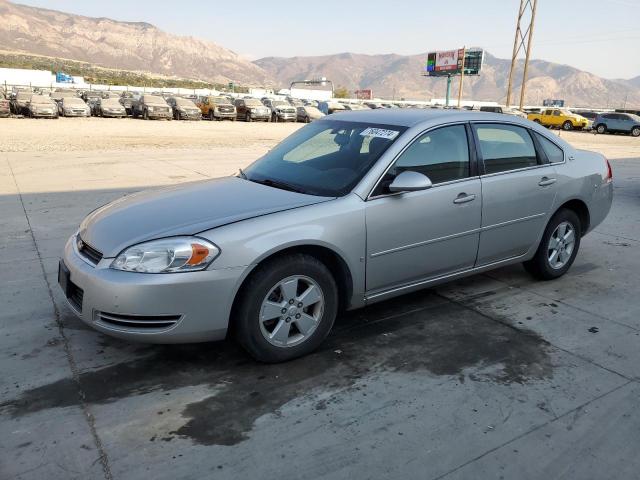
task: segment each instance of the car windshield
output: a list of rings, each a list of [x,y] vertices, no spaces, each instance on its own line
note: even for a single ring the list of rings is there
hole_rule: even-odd
[[[143,102],[146,103],[157,103],[164,104],[165,102],[166,101],[162,98],[163,97],[147,95],[143,97]]]
[[[275,106],[289,106],[291,105],[286,102],[281,100],[274,100],[273,102],[272,100],[272,105]]]
[[[31,98],[31,103],[34,104],[49,104],[52,102],[51,101],[50,97],[43,96],[37,95],[33,95]]]
[[[220,104],[230,104],[230,100],[228,98],[224,97],[217,97],[213,98],[213,103]]]
[[[74,97],[68,97],[63,99],[63,103],[66,105],[73,105],[84,106],[85,104],[80,98]]]
[[[245,103],[247,106],[263,106],[263,105],[259,100],[255,99],[247,99],[246,98]]]
[[[106,99],[105,99],[101,102],[103,106],[114,107],[120,107],[121,105],[118,99],[110,98]]]
[[[177,97],[179,98],[175,98],[175,101],[176,105],[186,107],[194,107],[195,109],[195,104],[190,100],[189,99],[181,98]]]
[[[640,122],[640,116],[633,114],[628,114],[628,115],[632,120],[636,122]]]
[[[313,123],[299,130],[284,140],[268,153],[248,167],[243,173],[247,180],[289,190],[314,195],[334,197],[348,194],[393,142],[405,131],[407,127],[332,120],[322,120]]]

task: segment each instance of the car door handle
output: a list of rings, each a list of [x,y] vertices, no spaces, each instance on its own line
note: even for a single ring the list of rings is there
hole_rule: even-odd
[[[466,193],[460,193],[457,197],[453,202],[455,204],[461,204],[473,201],[476,197],[476,195],[474,194],[467,195]]]
[[[557,181],[555,178],[551,178],[544,176],[546,177],[542,177],[542,178],[538,184],[540,186],[548,186],[553,184]]]

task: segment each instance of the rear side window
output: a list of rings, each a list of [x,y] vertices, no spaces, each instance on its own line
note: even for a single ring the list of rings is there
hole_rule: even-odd
[[[536,137],[548,159],[550,163],[558,163],[564,161],[564,155],[563,151],[559,147],[549,140],[543,136],[539,134],[535,133]]]
[[[479,143],[479,148],[483,159],[486,174],[497,173],[534,166],[538,164],[536,152],[531,136],[525,128],[512,125],[484,124],[476,124],[475,128]]]

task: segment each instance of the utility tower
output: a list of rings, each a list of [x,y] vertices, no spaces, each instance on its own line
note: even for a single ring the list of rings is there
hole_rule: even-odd
[[[526,82],[531,49],[532,40],[537,4],[538,0],[520,0],[520,4],[514,40],[513,50],[509,75],[506,102],[506,107],[510,106],[512,93],[514,71],[517,64],[517,58],[520,52],[524,50],[525,56],[525,61],[523,71],[519,107],[521,110],[524,104]]]

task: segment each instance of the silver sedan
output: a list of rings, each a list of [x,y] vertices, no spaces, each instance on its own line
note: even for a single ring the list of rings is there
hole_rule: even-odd
[[[539,125],[516,117],[482,113],[439,110],[380,110],[335,114],[303,127],[236,176],[137,193],[111,203],[90,213],[67,243],[59,268],[59,282],[73,310],[85,323],[102,332],[125,339],[161,343],[201,342],[224,339],[230,331],[257,360],[274,363],[309,353],[326,338],[338,313],[461,277],[520,262],[535,277],[547,281],[565,275],[577,255],[581,238],[605,219],[612,202],[612,173],[608,161],[600,154],[577,150]]]

